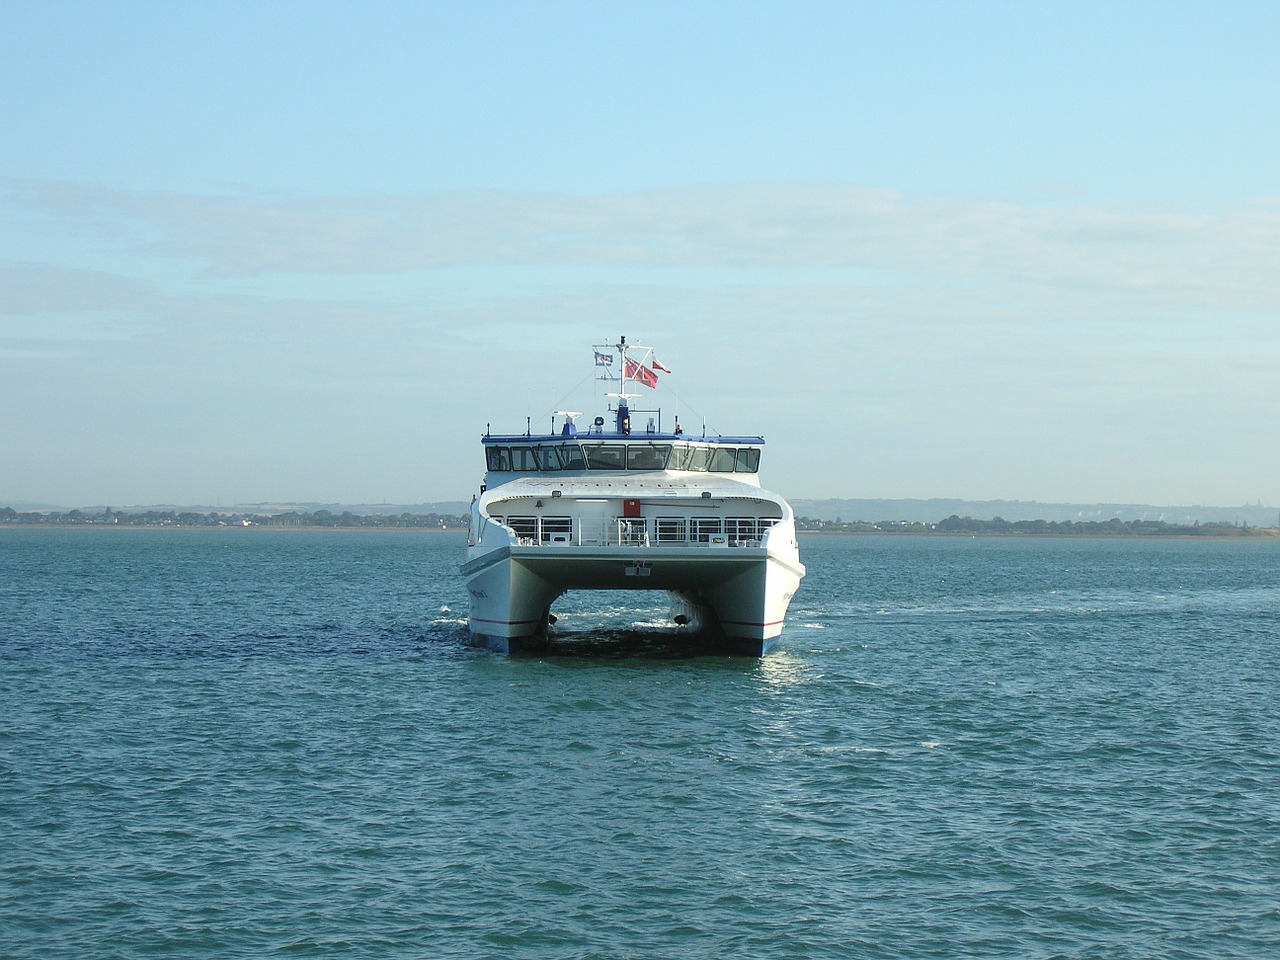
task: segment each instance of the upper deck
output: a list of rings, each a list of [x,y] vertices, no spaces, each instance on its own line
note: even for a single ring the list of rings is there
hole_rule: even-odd
[[[597,415],[587,427],[577,427],[578,413],[559,411],[552,417],[550,434],[497,435],[486,432],[482,439],[485,451],[485,486],[491,488],[531,474],[621,475],[622,482],[643,473],[727,474],[740,483],[759,487],[758,475],[763,436],[710,436],[687,437],[677,417],[674,431],[663,432],[661,409],[635,409],[629,402],[640,395],[630,391],[635,384],[652,390],[658,383],[658,372],[671,372],[653,356],[652,348],[628,344],[623,336],[616,345],[596,345],[593,356],[601,379],[609,384],[607,417]],[[654,413],[643,430],[633,429],[632,416]],[[558,431],[556,416],[563,417]]]

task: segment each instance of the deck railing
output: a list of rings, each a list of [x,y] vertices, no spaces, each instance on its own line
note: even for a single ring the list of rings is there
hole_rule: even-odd
[[[565,516],[512,515],[491,518],[513,530],[519,546],[581,546],[670,547],[759,547],[778,518],[760,517],[694,518],[676,517],[623,517],[580,519]]]

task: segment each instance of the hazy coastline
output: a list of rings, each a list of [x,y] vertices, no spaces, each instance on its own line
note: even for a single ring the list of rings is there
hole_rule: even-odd
[[[393,512],[357,513],[348,508],[337,514],[327,508],[308,510],[289,509],[274,513],[231,510],[149,509],[134,511],[107,508],[63,511],[22,511],[0,506],[0,529],[234,530],[271,531],[382,531],[444,533],[466,531],[469,517],[463,512]],[[980,517],[954,514],[927,520],[902,519],[860,520],[829,519],[797,512],[797,533],[804,536],[888,536],[1108,538],[1200,539],[1204,538],[1239,539],[1280,536],[1280,525],[1218,520],[1185,522],[1145,519],[1122,519],[1117,515],[1104,519],[1049,519],[1043,516],[1012,520],[1002,516]],[[893,508],[892,502],[874,502],[883,515]],[[1098,516],[1097,508],[1077,510],[1076,516]],[[850,501],[835,501],[847,507]]]

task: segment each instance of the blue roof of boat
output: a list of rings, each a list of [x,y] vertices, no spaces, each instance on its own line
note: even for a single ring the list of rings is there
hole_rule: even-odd
[[[601,441],[646,442],[655,441],[672,442],[676,441],[724,445],[762,445],[766,442],[762,436],[691,436],[687,434],[655,433],[639,433],[623,434],[615,432],[587,433],[581,431],[575,435],[567,436],[559,434],[535,435],[482,435],[482,442],[486,444],[509,444],[554,443],[568,441],[579,441],[590,442]]]

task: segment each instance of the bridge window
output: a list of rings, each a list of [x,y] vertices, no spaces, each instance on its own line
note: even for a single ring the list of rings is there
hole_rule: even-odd
[[[711,472],[733,472],[734,470],[737,449],[731,448],[718,447],[714,449],[711,459],[710,468]]]
[[[533,447],[525,446],[511,447],[511,470],[518,472],[535,472],[540,469]]]
[[[744,447],[739,449],[736,456],[736,468],[737,472],[741,472],[754,473],[758,472],[760,456],[760,452],[759,448]]]
[[[580,446],[576,443],[569,443],[560,445],[559,454],[563,470],[585,470],[586,466]]]
[[[621,470],[625,468],[626,447],[621,444],[597,444],[583,444],[583,451],[588,468],[595,470]]]
[[[509,448],[496,446],[486,446],[487,469],[490,471],[511,471],[511,466],[510,453]]]
[[[708,446],[688,445],[683,445],[680,454],[680,463],[675,469],[697,472],[707,472],[711,450]]]
[[[545,471],[557,471],[561,469],[560,464],[560,460],[556,446],[544,445],[537,448],[537,457],[542,470]]]
[[[628,444],[627,452],[628,458],[628,469],[637,470],[661,470],[666,468],[671,451],[671,444],[637,443]]]

